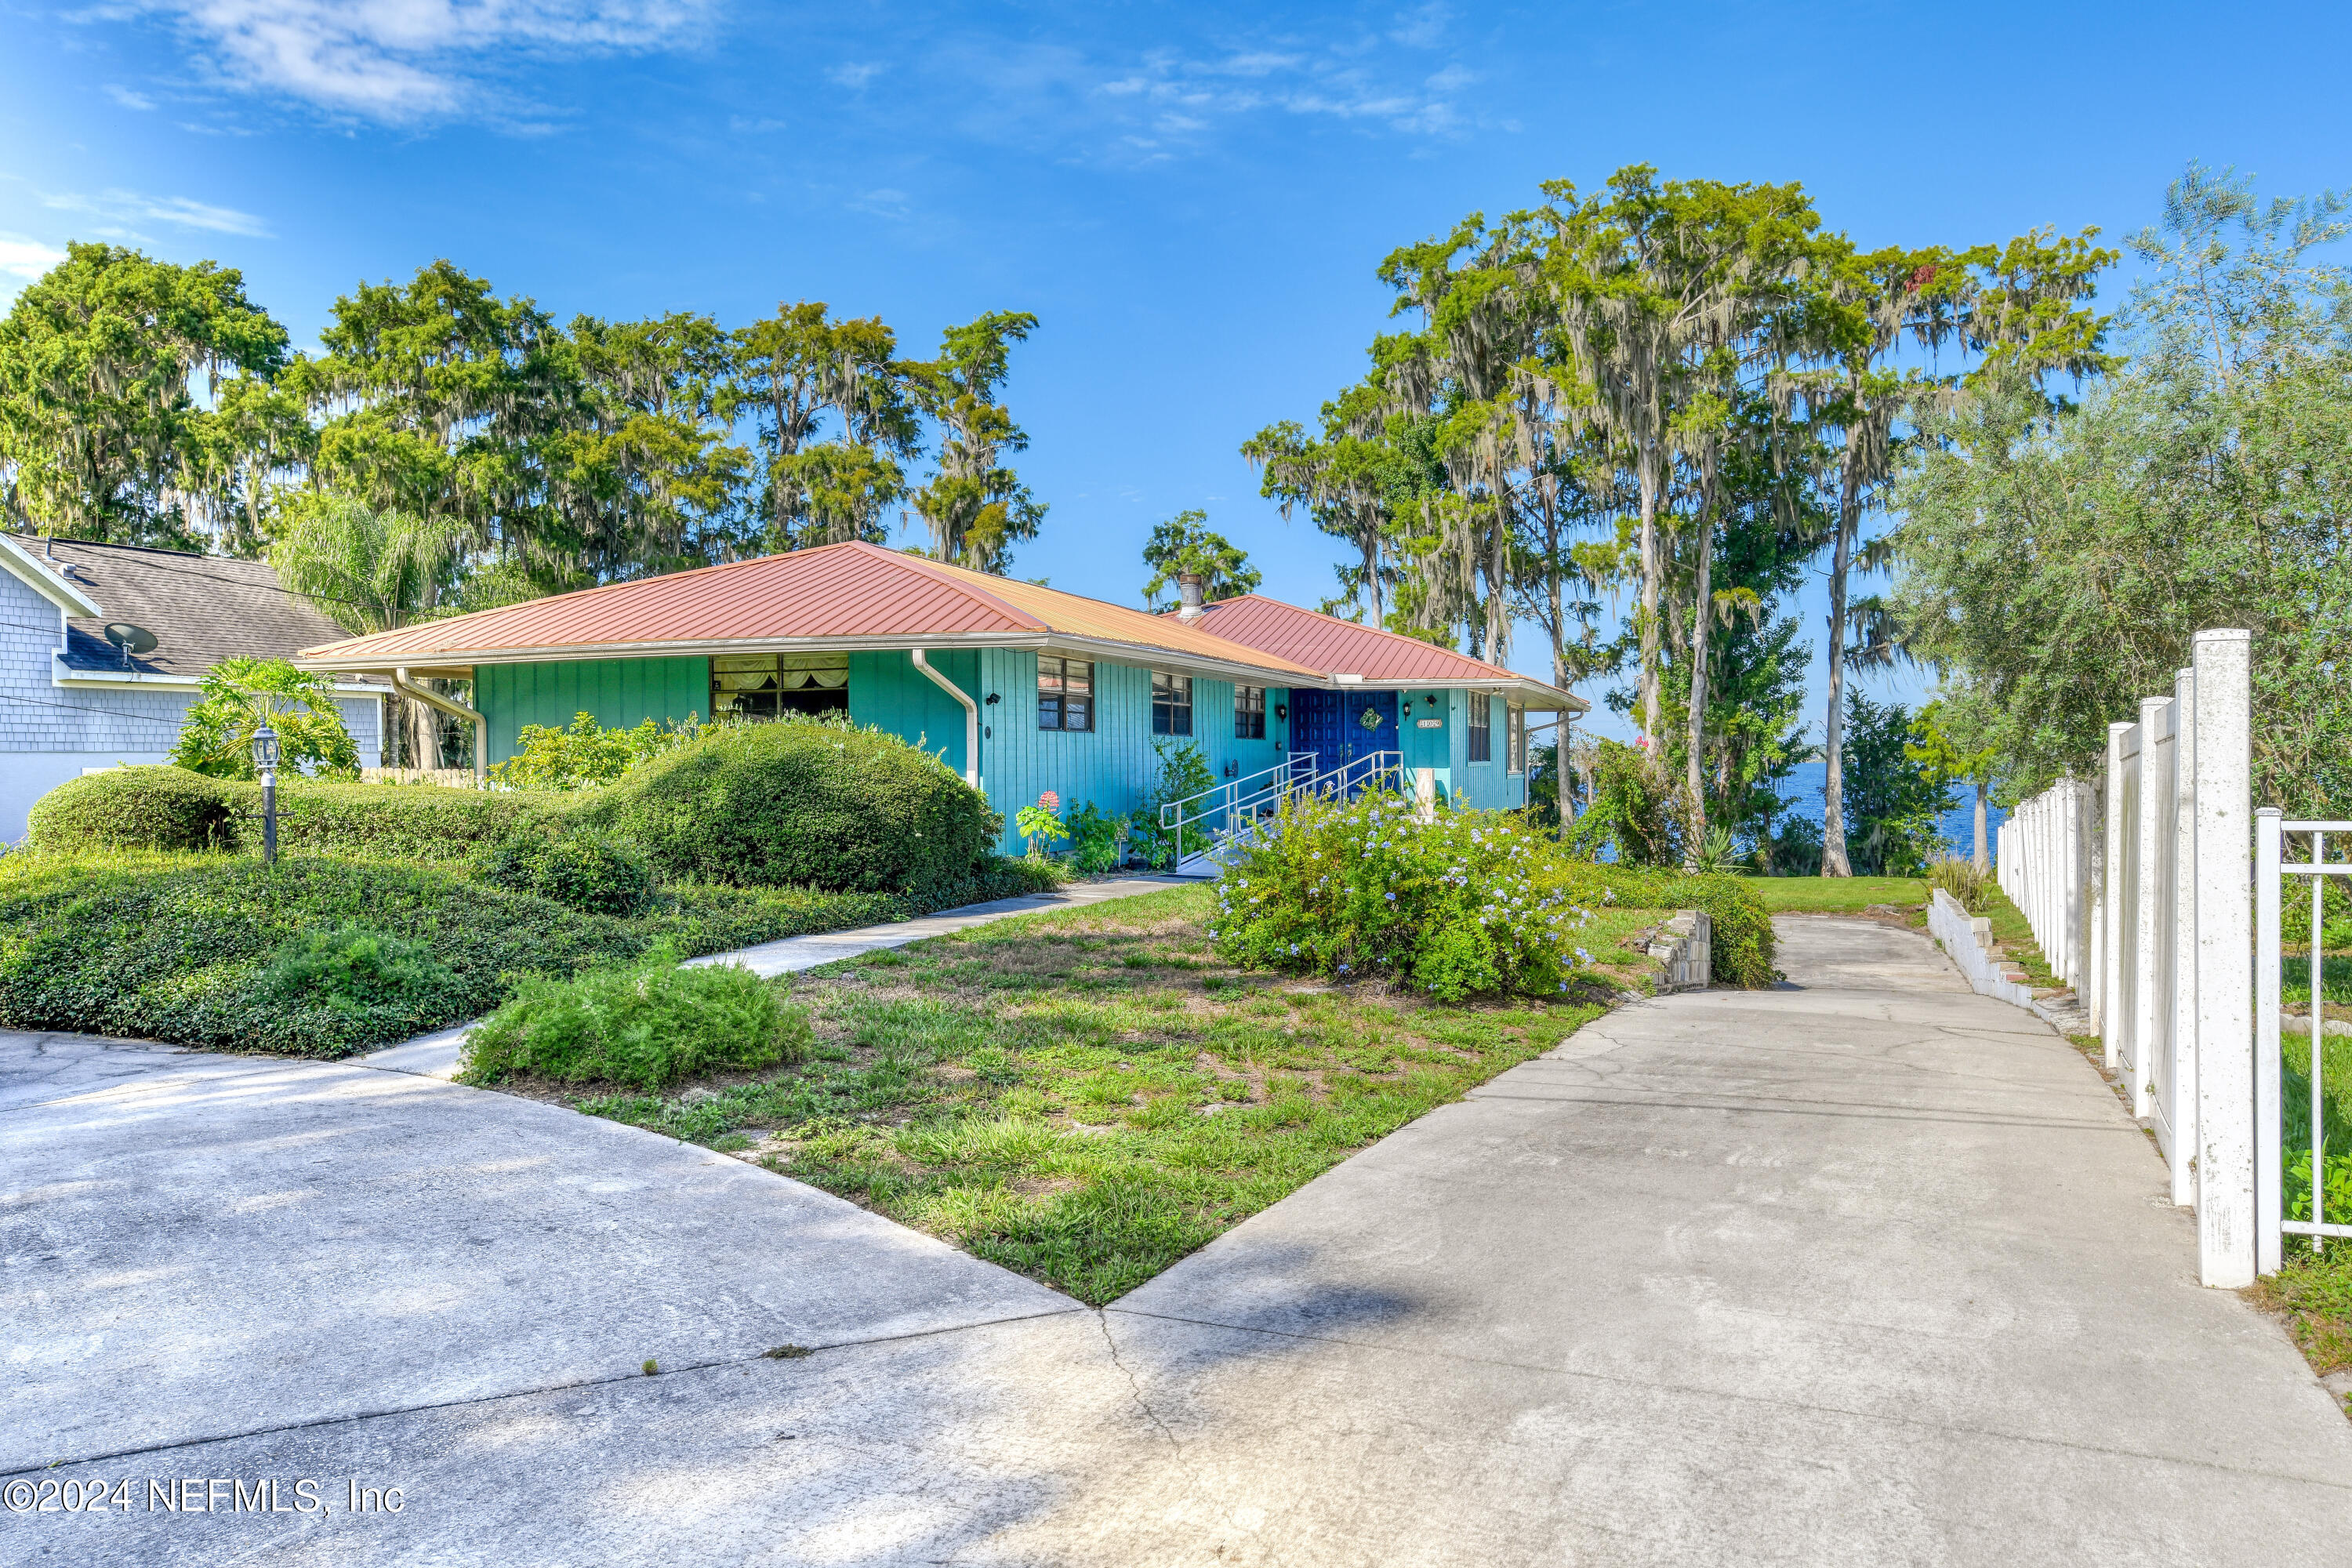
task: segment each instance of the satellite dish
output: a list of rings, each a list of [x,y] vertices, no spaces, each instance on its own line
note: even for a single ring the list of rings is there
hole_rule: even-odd
[[[129,668],[133,656],[147,654],[159,647],[155,634],[131,622],[109,623],[104,628],[105,638],[122,653],[125,668]]]

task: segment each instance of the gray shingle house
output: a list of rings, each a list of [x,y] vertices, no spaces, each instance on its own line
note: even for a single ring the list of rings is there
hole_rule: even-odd
[[[140,547],[0,535],[0,842],[22,838],[30,805],[41,794],[90,768],[166,761],[205,670],[236,656],[278,658],[348,635],[281,585],[265,563]],[[338,702],[364,766],[377,765],[384,687],[344,676],[337,680]],[[152,632],[157,644],[149,653],[128,658],[104,636],[110,623],[128,623]]]

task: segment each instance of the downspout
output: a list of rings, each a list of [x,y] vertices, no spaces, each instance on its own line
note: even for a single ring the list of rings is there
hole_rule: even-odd
[[[956,700],[966,711],[966,749],[967,763],[963,775],[966,783],[976,790],[981,787],[978,760],[980,739],[979,709],[973,699],[953,684],[940,672],[928,664],[923,648],[915,648],[909,651],[914,666],[932,682]]]
[[[405,666],[393,670],[393,686],[397,692],[446,714],[468,722],[475,730],[474,771],[478,786],[487,784],[487,718],[476,710],[461,705],[411,682]]]

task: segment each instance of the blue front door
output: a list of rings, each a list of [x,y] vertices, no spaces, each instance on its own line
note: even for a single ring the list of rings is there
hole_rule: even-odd
[[[1318,771],[1327,771],[1378,752],[1399,750],[1397,694],[1393,692],[1331,691],[1293,689],[1290,694],[1292,749],[1316,752]]]

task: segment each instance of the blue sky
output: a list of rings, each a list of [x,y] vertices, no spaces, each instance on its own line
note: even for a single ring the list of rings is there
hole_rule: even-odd
[[[992,308],[1035,310],[1043,327],[1016,354],[1008,399],[1034,442],[1019,467],[1052,513],[1013,569],[1077,591],[1132,601],[1150,524],[1192,505],[1252,552],[1275,594],[1310,605],[1329,593],[1337,545],[1262,501],[1237,443],[1273,418],[1301,418],[1357,375],[1390,302],[1372,268],[1393,246],[1528,202],[1547,177],[1591,184],[1636,160],[1676,176],[1803,181],[1828,221],[1868,245],[1996,240],[2041,224],[2119,235],[2151,221],[2165,183],[2192,156],[2252,171],[2278,194],[2346,183],[2345,7],[2137,5],[1581,5],[775,6],[699,0],[129,0],[54,8],[0,1],[0,297],[38,273],[69,238],[113,238],[180,261],[209,257],[244,268],[250,291],[308,342],[338,291],[445,257],[563,316],[704,310],[732,324],[803,297],[891,321],[909,351],[928,351],[940,327]],[[1547,664],[1528,627],[1513,663],[1539,673]],[[1799,605],[1817,643],[1822,600],[1817,586]],[[1916,678],[1875,682],[1907,698]]]

